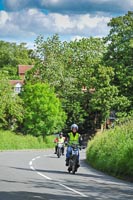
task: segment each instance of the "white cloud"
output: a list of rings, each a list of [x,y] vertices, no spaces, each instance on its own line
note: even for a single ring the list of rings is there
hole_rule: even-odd
[[[78,41],[84,38],[85,38],[87,37],[78,36],[80,35],[76,35],[72,37],[71,38],[72,42],[73,41],[77,40]]]
[[[70,17],[68,15],[54,14],[52,14],[48,16],[52,16],[50,17],[53,18],[54,26],[55,24],[55,29],[58,29],[59,32],[62,32],[63,30],[72,29],[73,28],[73,24]]]
[[[78,22],[77,27],[81,30],[82,30],[86,27],[87,29],[87,27],[91,29],[92,28],[98,27],[98,24],[102,22],[107,23],[110,19],[109,17],[105,17],[101,16],[103,17],[96,15],[92,17],[90,16],[92,15],[87,14],[85,15],[80,15],[79,20],[79,24]]]
[[[7,12],[3,11],[1,11],[0,14],[0,26],[4,25],[5,24],[8,19],[9,21],[9,16]]]
[[[109,27],[107,27],[107,24],[114,15],[114,17],[118,16],[123,15],[129,10],[133,10],[133,0],[72,0],[12,0],[3,0],[5,7],[6,11],[0,11],[0,39],[7,38],[11,40],[22,41],[29,41],[29,46],[33,44],[33,42],[36,38],[40,34],[44,36],[45,38],[54,34],[58,33],[61,38],[68,40],[72,40],[76,39],[78,40],[82,38],[91,36],[96,37],[102,37],[107,35],[109,31]]]
[[[17,12],[12,12],[10,13],[3,11],[0,12],[0,36],[2,36],[5,34],[6,37],[27,37],[25,38],[35,37],[40,34],[45,35],[57,33],[60,35],[70,35],[89,36],[93,36],[97,35],[97,31],[99,36],[103,36],[107,34],[108,30],[107,26],[107,22],[111,19],[109,17],[103,16],[101,17],[100,15],[92,16],[90,14],[76,15],[64,15],[55,13],[51,13],[47,15],[36,9],[28,9],[30,10],[25,10]]]

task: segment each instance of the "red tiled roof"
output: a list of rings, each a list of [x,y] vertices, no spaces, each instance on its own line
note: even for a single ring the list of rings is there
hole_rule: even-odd
[[[94,88],[90,88],[89,91],[91,93],[93,93],[97,90]]]
[[[33,69],[33,65],[20,65],[19,64],[18,69],[19,74],[25,74],[25,72],[31,69],[32,67]]]
[[[83,86],[82,89],[83,92],[87,92],[88,91],[93,94],[96,90],[95,88],[86,89],[88,88],[85,86]]]
[[[22,84],[23,85],[24,84],[24,80],[9,80],[10,85],[14,86],[15,85],[18,83]]]

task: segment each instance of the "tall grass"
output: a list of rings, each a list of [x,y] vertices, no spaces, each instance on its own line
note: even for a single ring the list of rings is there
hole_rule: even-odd
[[[87,153],[86,152],[88,162],[94,167],[100,170],[119,177],[130,177],[131,180],[133,180],[133,121],[131,121],[126,124],[115,128],[96,135],[88,144]]]
[[[11,150],[28,149],[41,149],[50,148],[54,147],[54,142],[53,144],[54,136],[46,136],[44,142],[42,137],[39,137],[37,138],[30,135],[25,136],[20,134],[18,134],[12,133],[14,132],[0,130],[0,150]]]

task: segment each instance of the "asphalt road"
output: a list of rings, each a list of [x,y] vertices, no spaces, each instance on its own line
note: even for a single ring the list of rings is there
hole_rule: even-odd
[[[103,200],[107,199],[112,200],[128,200],[133,199],[133,184],[128,182],[123,181],[113,178],[95,170],[88,166],[85,162],[85,151],[80,152],[81,166],[78,171],[75,175],[68,173],[65,164],[65,157],[57,158],[57,156],[53,154],[53,151],[8,151],[6,152],[0,152],[0,200],[64,200],[79,200],[83,199],[94,200]]]

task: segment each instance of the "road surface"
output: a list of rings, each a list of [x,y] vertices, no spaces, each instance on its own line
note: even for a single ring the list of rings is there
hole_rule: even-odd
[[[133,184],[128,182],[122,181],[112,177],[106,175],[93,169],[85,163],[85,152],[84,150],[80,152],[81,166],[78,171],[75,175],[68,173],[65,164],[65,157],[57,158],[51,149],[46,151],[10,151],[0,152],[0,200],[64,200],[79,200],[83,199],[92,200],[128,200],[133,199]]]

